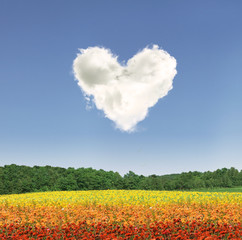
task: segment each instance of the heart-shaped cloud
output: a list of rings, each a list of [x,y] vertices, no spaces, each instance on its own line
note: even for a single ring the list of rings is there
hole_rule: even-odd
[[[106,117],[114,121],[118,128],[125,131],[133,131],[137,123],[147,117],[148,109],[156,104],[158,100],[168,94],[168,91],[172,89],[173,79],[177,73],[176,68],[176,59],[155,45],[151,48],[145,48],[129,59],[126,65],[121,65],[118,61],[118,57],[113,55],[109,49],[97,47],[90,47],[86,49],[81,49],[73,63],[73,68],[75,77],[88,100],[91,96],[97,108],[104,111]]]

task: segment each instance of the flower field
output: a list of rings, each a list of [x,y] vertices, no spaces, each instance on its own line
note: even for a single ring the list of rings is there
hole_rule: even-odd
[[[195,192],[179,192],[129,190],[106,190],[104,191],[79,191],[34,193],[14,195],[4,195],[0,196],[0,239],[241,239],[242,233],[241,221],[242,203],[242,193],[217,193]]]

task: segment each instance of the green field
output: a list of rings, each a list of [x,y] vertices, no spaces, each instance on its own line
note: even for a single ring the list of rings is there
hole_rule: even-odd
[[[205,188],[199,189],[189,190],[192,191],[207,192],[242,192],[242,185],[241,187],[225,188]]]

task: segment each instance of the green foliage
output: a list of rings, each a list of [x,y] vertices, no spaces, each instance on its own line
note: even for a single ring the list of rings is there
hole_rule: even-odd
[[[225,168],[217,170],[213,172],[208,171],[203,173],[195,171],[178,174],[162,175],[164,176],[152,175],[146,177],[142,175],[138,175],[131,171],[130,171],[122,177],[119,173],[111,171],[97,170],[90,168],[80,168],[76,169],[72,168],[65,169],[65,168],[46,166],[42,167],[38,166],[31,167],[12,164],[0,168],[0,194],[24,193],[28,192],[49,191],[60,190],[64,191],[75,190],[94,190],[117,189],[133,189],[156,190],[187,190],[200,189],[200,191],[232,191],[229,189],[234,189],[234,191],[242,191],[242,172],[232,167],[229,169]]]

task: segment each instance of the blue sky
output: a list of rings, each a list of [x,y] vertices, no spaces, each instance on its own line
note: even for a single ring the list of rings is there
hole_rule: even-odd
[[[242,1],[236,1],[110,1],[13,1],[9,0],[0,2],[0,158],[0,165],[10,164],[29,165],[46,165],[66,167],[91,167],[97,169],[112,170],[124,174],[130,170],[142,175],[175,173],[192,170],[205,171],[225,167],[242,168],[242,75],[241,71],[242,55]],[[150,110],[147,118],[138,124],[138,130],[132,134],[115,129],[113,122],[104,117],[104,113],[93,108],[87,111],[85,100],[72,72],[72,65],[79,48],[85,48],[93,46],[104,46],[120,57],[119,61],[126,61],[143,48],[152,44],[157,44],[177,59],[177,74],[174,79],[173,89]]]

